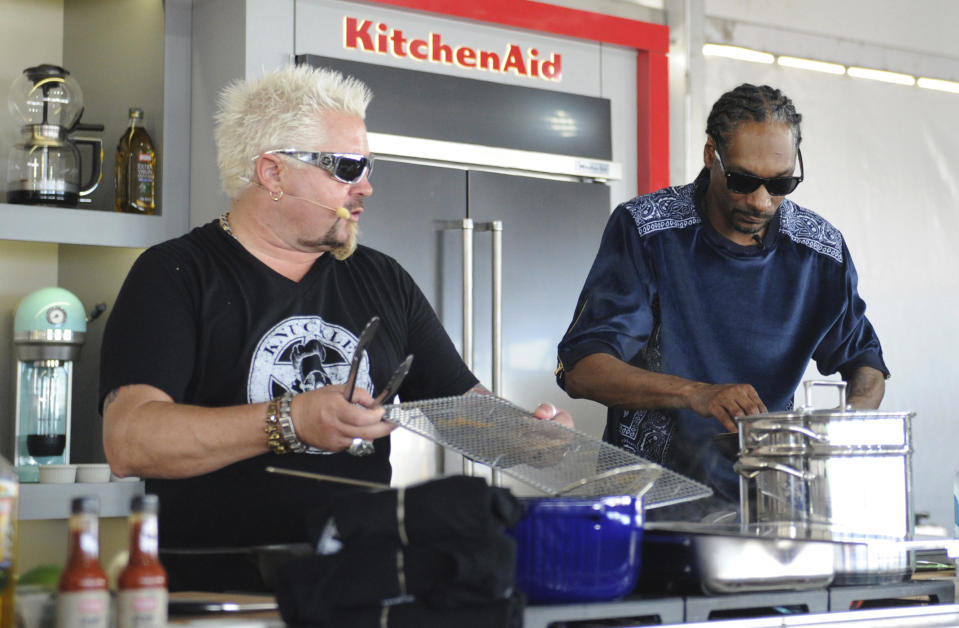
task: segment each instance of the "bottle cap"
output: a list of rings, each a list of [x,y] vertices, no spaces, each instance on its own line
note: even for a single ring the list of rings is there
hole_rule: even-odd
[[[144,495],[135,495],[131,500],[131,504],[130,508],[131,512],[140,512],[144,513],[157,514],[159,510],[159,499],[157,495],[153,494],[146,494]]]
[[[99,499],[95,496],[74,497],[71,503],[71,510],[72,514],[90,514],[99,515]]]
[[[138,107],[133,107],[129,108],[129,118],[139,119],[143,119],[143,110]]]

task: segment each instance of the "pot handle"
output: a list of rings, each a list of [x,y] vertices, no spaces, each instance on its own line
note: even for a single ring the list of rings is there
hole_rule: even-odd
[[[839,403],[838,407],[841,411],[846,409],[846,381],[814,380],[807,380],[803,382],[805,393],[805,402],[804,409],[813,409],[813,401],[812,397],[814,388],[818,386],[823,387],[836,387],[839,398]]]
[[[740,475],[748,479],[753,479],[761,470],[771,470],[776,471],[790,475],[805,481],[810,481],[815,479],[816,475],[810,472],[805,472],[784,464],[777,463],[751,456],[741,456],[738,461],[734,464],[734,470]]]
[[[815,442],[824,443],[828,443],[829,440],[808,427],[787,423],[783,423],[771,420],[758,419],[749,423],[749,427],[750,431],[765,432],[788,432],[802,435]],[[764,435],[755,440],[762,440],[768,435]]]

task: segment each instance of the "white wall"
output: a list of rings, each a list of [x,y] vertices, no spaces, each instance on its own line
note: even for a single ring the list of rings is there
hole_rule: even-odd
[[[955,131],[954,113],[959,109],[959,95],[716,58],[699,59],[703,66],[701,80],[687,86],[695,94],[679,94],[690,102],[701,101],[707,110],[691,112],[690,118],[700,118],[696,128],[688,128],[690,145],[702,146],[705,113],[719,95],[743,81],[772,84],[785,90],[803,114],[803,148],[807,178],[792,198],[821,214],[843,231],[860,275],[860,289],[883,344],[886,359],[892,373],[883,409],[916,411],[913,427],[915,511],[930,513],[932,522],[952,530],[952,480],[959,463],[954,447],[959,438],[959,425],[952,415],[952,388],[959,372],[952,357],[959,351],[959,335],[951,315],[959,305],[959,253],[952,241],[959,232],[959,135]],[[839,3],[820,0],[705,0],[705,13],[699,40],[740,45],[774,52],[959,80],[959,41],[952,32],[959,19],[959,3],[929,0],[908,3],[852,1]],[[688,161],[686,179],[701,166],[701,152]]]
[[[951,0],[798,0],[705,0],[706,15],[755,24],[770,25],[800,33],[815,33],[849,41],[876,45],[891,49],[898,49],[959,58],[959,39],[955,35],[955,28],[959,21],[959,3]]]

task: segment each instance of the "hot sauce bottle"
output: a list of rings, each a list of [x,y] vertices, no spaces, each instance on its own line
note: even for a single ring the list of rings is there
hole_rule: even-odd
[[[58,585],[57,628],[107,628],[109,616],[109,595],[107,578],[99,559],[99,500],[95,497],[80,497],[72,499],[69,524],[68,557]]]
[[[161,628],[167,626],[167,575],[158,558],[158,520],[159,500],[157,495],[133,496],[129,520],[130,540],[128,564],[120,574],[118,581],[118,628]]]

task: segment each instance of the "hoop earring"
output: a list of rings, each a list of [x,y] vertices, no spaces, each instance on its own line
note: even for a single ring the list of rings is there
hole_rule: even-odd
[[[281,200],[284,195],[284,191],[282,189],[278,191],[280,192],[269,192],[270,199],[274,201],[275,202],[279,202],[277,201]]]

